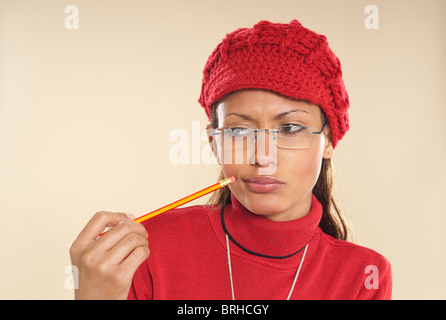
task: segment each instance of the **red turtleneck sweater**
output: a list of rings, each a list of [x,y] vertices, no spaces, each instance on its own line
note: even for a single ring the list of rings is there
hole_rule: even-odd
[[[302,257],[305,245],[309,244],[291,299],[391,299],[391,266],[387,259],[373,250],[344,241],[337,240],[323,232],[318,226],[322,213],[322,207],[313,195],[311,210],[306,216],[292,221],[276,222],[250,212],[232,196],[232,203],[224,208],[222,221],[221,210],[207,206],[194,206],[172,210],[156,218],[143,222],[149,234],[150,257],[136,270],[128,299],[231,299],[231,287],[228,264],[225,227],[230,236],[229,241],[235,299],[286,299]]]

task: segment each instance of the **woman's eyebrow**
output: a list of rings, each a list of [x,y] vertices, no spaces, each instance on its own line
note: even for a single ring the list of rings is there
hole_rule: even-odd
[[[275,120],[281,119],[283,118],[289,114],[297,112],[302,112],[310,114],[308,111],[301,109],[294,109],[289,111],[288,111],[278,114],[275,118]]]
[[[309,113],[308,111],[301,109],[292,109],[294,110],[287,111],[276,115],[274,119],[276,120],[284,118],[285,116],[292,113],[299,112]],[[252,121],[254,119],[249,116],[249,115],[238,113],[236,113],[232,112],[234,113],[229,113],[224,116],[224,118],[225,118],[232,115],[233,116],[237,116],[246,120],[248,120]]]
[[[225,118],[232,115],[240,117],[246,120],[254,120],[248,115],[237,113],[229,113],[225,115],[224,118]]]

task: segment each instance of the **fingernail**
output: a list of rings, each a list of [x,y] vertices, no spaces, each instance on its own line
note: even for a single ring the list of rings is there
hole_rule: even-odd
[[[133,214],[125,213],[125,214],[129,219],[134,220],[135,220],[135,216]]]

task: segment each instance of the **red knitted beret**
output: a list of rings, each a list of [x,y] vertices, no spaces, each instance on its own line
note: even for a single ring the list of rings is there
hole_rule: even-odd
[[[268,21],[261,21],[252,28],[240,28],[227,35],[211,54],[204,68],[202,86],[199,102],[204,108],[210,120],[213,104],[232,91],[249,88],[266,89],[292,98],[306,100],[320,107],[324,112],[328,120],[332,136],[332,141],[334,148],[349,128],[348,118],[349,98],[343,81],[340,61],[330,49],[326,37],[303,27],[299,21],[294,20],[287,24],[272,23]]]

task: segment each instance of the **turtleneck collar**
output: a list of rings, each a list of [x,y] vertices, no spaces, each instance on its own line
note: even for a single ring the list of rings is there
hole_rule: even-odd
[[[310,212],[303,217],[295,220],[277,222],[251,212],[247,209],[236,199],[234,195],[231,195],[232,204],[226,205],[223,211],[222,221],[221,225],[225,230],[232,242],[249,254],[259,255],[268,258],[274,257],[284,259],[292,257],[301,250],[312,240],[321,218],[322,214],[322,206],[313,194]]]

